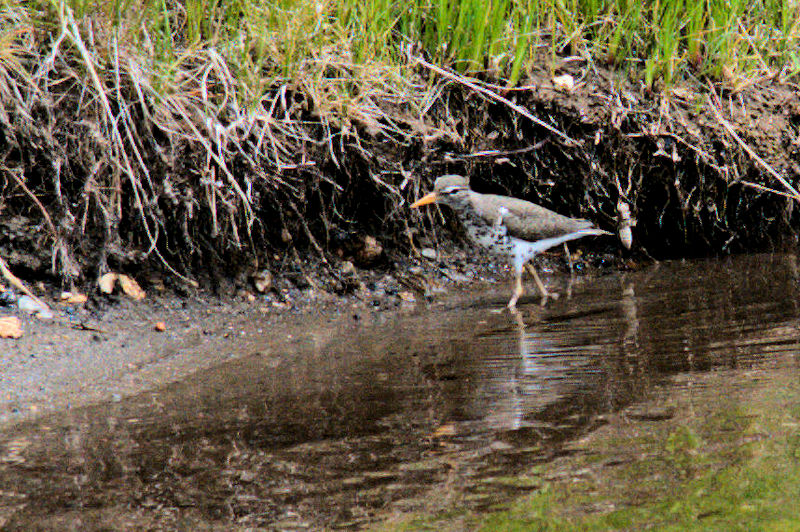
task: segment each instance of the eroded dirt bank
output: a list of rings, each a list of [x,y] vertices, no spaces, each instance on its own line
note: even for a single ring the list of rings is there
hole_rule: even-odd
[[[529,72],[522,89],[508,90],[488,84],[482,87],[507,102],[487,97],[453,78],[442,77],[421,65],[407,65],[407,94],[354,101],[352,117],[337,121],[321,113],[318,99],[295,86],[269,87],[260,106],[243,116],[235,106],[221,112],[211,101],[164,99],[150,92],[127,101],[124,87],[137,88],[133,72],[111,81],[121,89],[104,95],[123,114],[126,136],[115,145],[100,105],[82,97],[92,86],[64,88],[56,97],[5,98],[2,102],[0,145],[0,252],[15,272],[28,278],[46,277],[67,287],[91,285],[99,275],[109,270],[133,273],[143,285],[162,284],[178,287],[191,280],[226,294],[249,286],[251,276],[265,274],[276,280],[275,290],[313,286],[332,294],[350,294],[360,287],[351,280],[352,266],[405,276],[416,266],[430,266],[432,254],[421,256],[418,250],[449,242],[453,231],[442,231],[438,214],[411,212],[407,207],[439,174],[456,172],[471,176],[474,189],[520,196],[569,215],[589,218],[608,229],[615,229],[619,201],[627,203],[638,223],[634,229],[634,250],[659,258],[764,249],[796,241],[797,214],[777,173],[791,186],[800,175],[800,105],[797,86],[774,78],[755,85],[685,86],[653,94],[611,72],[573,58]],[[511,101],[564,135],[554,134],[511,108]],[[76,64],[55,64],[47,77],[63,71],[80,79]],[[553,75],[570,74],[576,85],[570,89],[555,87]],[[123,154],[140,161],[126,170],[118,160]],[[365,116],[358,105],[368,103],[373,112]]]

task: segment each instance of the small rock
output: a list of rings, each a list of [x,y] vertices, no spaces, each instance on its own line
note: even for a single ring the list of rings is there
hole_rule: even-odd
[[[251,471],[241,471],[239,474],[239,479],[244,482],[253,482],[257,477],[255,473]]]
[[[564,75],[557,76],[552,79],[554,85],[557,89],[568,92],[573,90],[575,86],[575,82],[573,77],[569,74],[562,74]]]
[[[154,328],[157,332],[162,332],[166,331],[166,326],[165,322],[161,321],[155,323]]]
[[[39,303],[30,297],[26,295],[20,297],[17,301],[17,305],[20,310],[31,313],[40,310],[41,307]]]
[[[490,449],[494,451],[505,451],[510,450],[514,448],[512,444],[498,440],[494,440],[489,446]]]
[[[119,274],[117,278],[122,289],[125,294],[136,301],[140,301],[146,297],[145,293],[136,281],[132,278],[124,274]]]
[[[399,291],[398,295],[402,301],[407,302],[413,302],[417,301],[415,296],[412,292],[408,291]]]
[[[454,424],[449,423],[440,426],[435,430],[431,433],[430,437],[435,438],[454,436],[457,434],[456,428]]]
[[[343,261],[342,266],[341,264],[340,270],[341,274],[346,276],[355,274],[356,270],[355,266],[352,262],[348,261]]]
[[[268,291],[272,288],[273,282],[273,278],[271,272],[267,270],[263,270],[253,275],[253,283],[256,289],[260,293],[264,293]]]
[[[420,254],[425,258],[429,260],[436,260],[437,258],[437,254],[435,249],[427,247],[420,249]]]
[[[30,314],[36,313],[38,315],[44,313],[45,315],[49,313],[52,318],[52,314],[47,306],[33,298],[24,294],[17,301],[17,305],[19,309]],[[41,319],[48,319],[46,316]]]
[[[61,301],[68,304],[81,304],[85,303],[88,299],[86,295],[80,293],[66,292],[62,292],[60,296]]]
[[[455,271],[451,271],[447,273],[450,279],[450,280],[456,283],[463,284],[470,282],[472,279],[468,276],[459,272]]]
[[[101,276],[98,280],[98,286],[101,292],[106,294],[110,294],[113,292],[117,279],[117,274],[113,272],[109,272]]]
[[[361,264],[370,264],[376,261],[381,256],[383,249],[379,242],[373,237],[368,235],[363,237],[360,248],[357,251],[355,255],[356,260]]]
[[[35,317],[40,320],[48,320],[53,319],[54,315],[52,311],[48,308],[44,307],[35,314]]]

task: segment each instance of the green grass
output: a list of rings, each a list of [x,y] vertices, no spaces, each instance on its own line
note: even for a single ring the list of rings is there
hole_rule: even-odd
[[[778,458],[755,461],[746,465],[730,466],[718,471],[709,472],[683,484],[673,492],[649,502],[594,515],[565,515],[562,508],[581,503],[588,507],[597,502],[595,498],[578,492],[579,488],[547,490],[515,506],[512,510],[492,515],[482,522],[481,529],[493,531],[532,530],[611,530],[648,528],[658,530],[796,530],[800,527],[800,511],[795,504],[800,492],[800,468]]]
[[[800,63],[797,47],[800,30],[800,11],[791,0],[705,0],[697,3],[682,0],[413,0],[409,2],[338,0],[279,0],[268,2],[257,0],[187,0],[184,4],[169,0],[69,0],[67,4],[77,17],[89,17],[107,36],[112,34],[167,71],[186,51],[212,47],[220,51],[256,95],[267,85],[317,74],[337,76],[328,66],[354,68],[376,62],[386,65],[403,65],[408,47],[438,64],[463,72],[500,79],[514,86],[534,61],[563,54],[578,55],[589,61],[612,66],[653,88],[671,85],[687,77],[705,77],[737,84],[748,78],[779,72],[797,73]],[[32,1],[23,3],[4,0],[0,6],[7,22],[57,32],[59,2]]]

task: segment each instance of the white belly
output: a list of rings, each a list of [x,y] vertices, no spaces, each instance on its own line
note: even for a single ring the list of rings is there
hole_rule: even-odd
[[[524,264],[533,258],[536,254],[555,246],[571,240],[598,233],[597,229],[585,229],[551,238],[547,238],[532,242],[509,236],[504,226],[483,226],[467,226],[468,235],[473,242],[496,255],[512,259],[514,268],[517,272],[521,272]]]
[[[530,260],[538,253],[565,242],[585,236],[602,234],[606,232],[596,228],[587,228],[553,237],[547,238],[532,242],[520,239],[507,234],[507,229],[502,223],[502,218],[495,223],[489,225],[472,210],[465,210],[460,213],[469,237],[474,243],[496,255],[513,259],[513,267],[520,274],[525,263]]]

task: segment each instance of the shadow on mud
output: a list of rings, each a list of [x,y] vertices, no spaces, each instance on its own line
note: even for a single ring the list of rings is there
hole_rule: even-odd
[[[530,301],[516,314],[495,311],[503,297],[489,291],[406,315],[342,316],[315,330],[296,330],[279,353],[270,331],[264,334],[263,349],[165,388],[120,402],[67,411],[14,429],[0,439],[0,524],[6,529],[103,529],[264,527],[290,529],[330,527],[359,528],[398,512],[433,512],[455,506],[480,511],[536,486],[512,481],[514,476],[570,450],[567,444],[604,423],[604,416],[647,400],[655,387],[668,383],[676,374],[725,368],[755,371],[762,367],[797,366],[797,258],[763,255],[715,261],[665,263],[634,274],[618,274],[580,283],[543,308]],[[630,421],[670,418],[669,410],[640,411]]]

